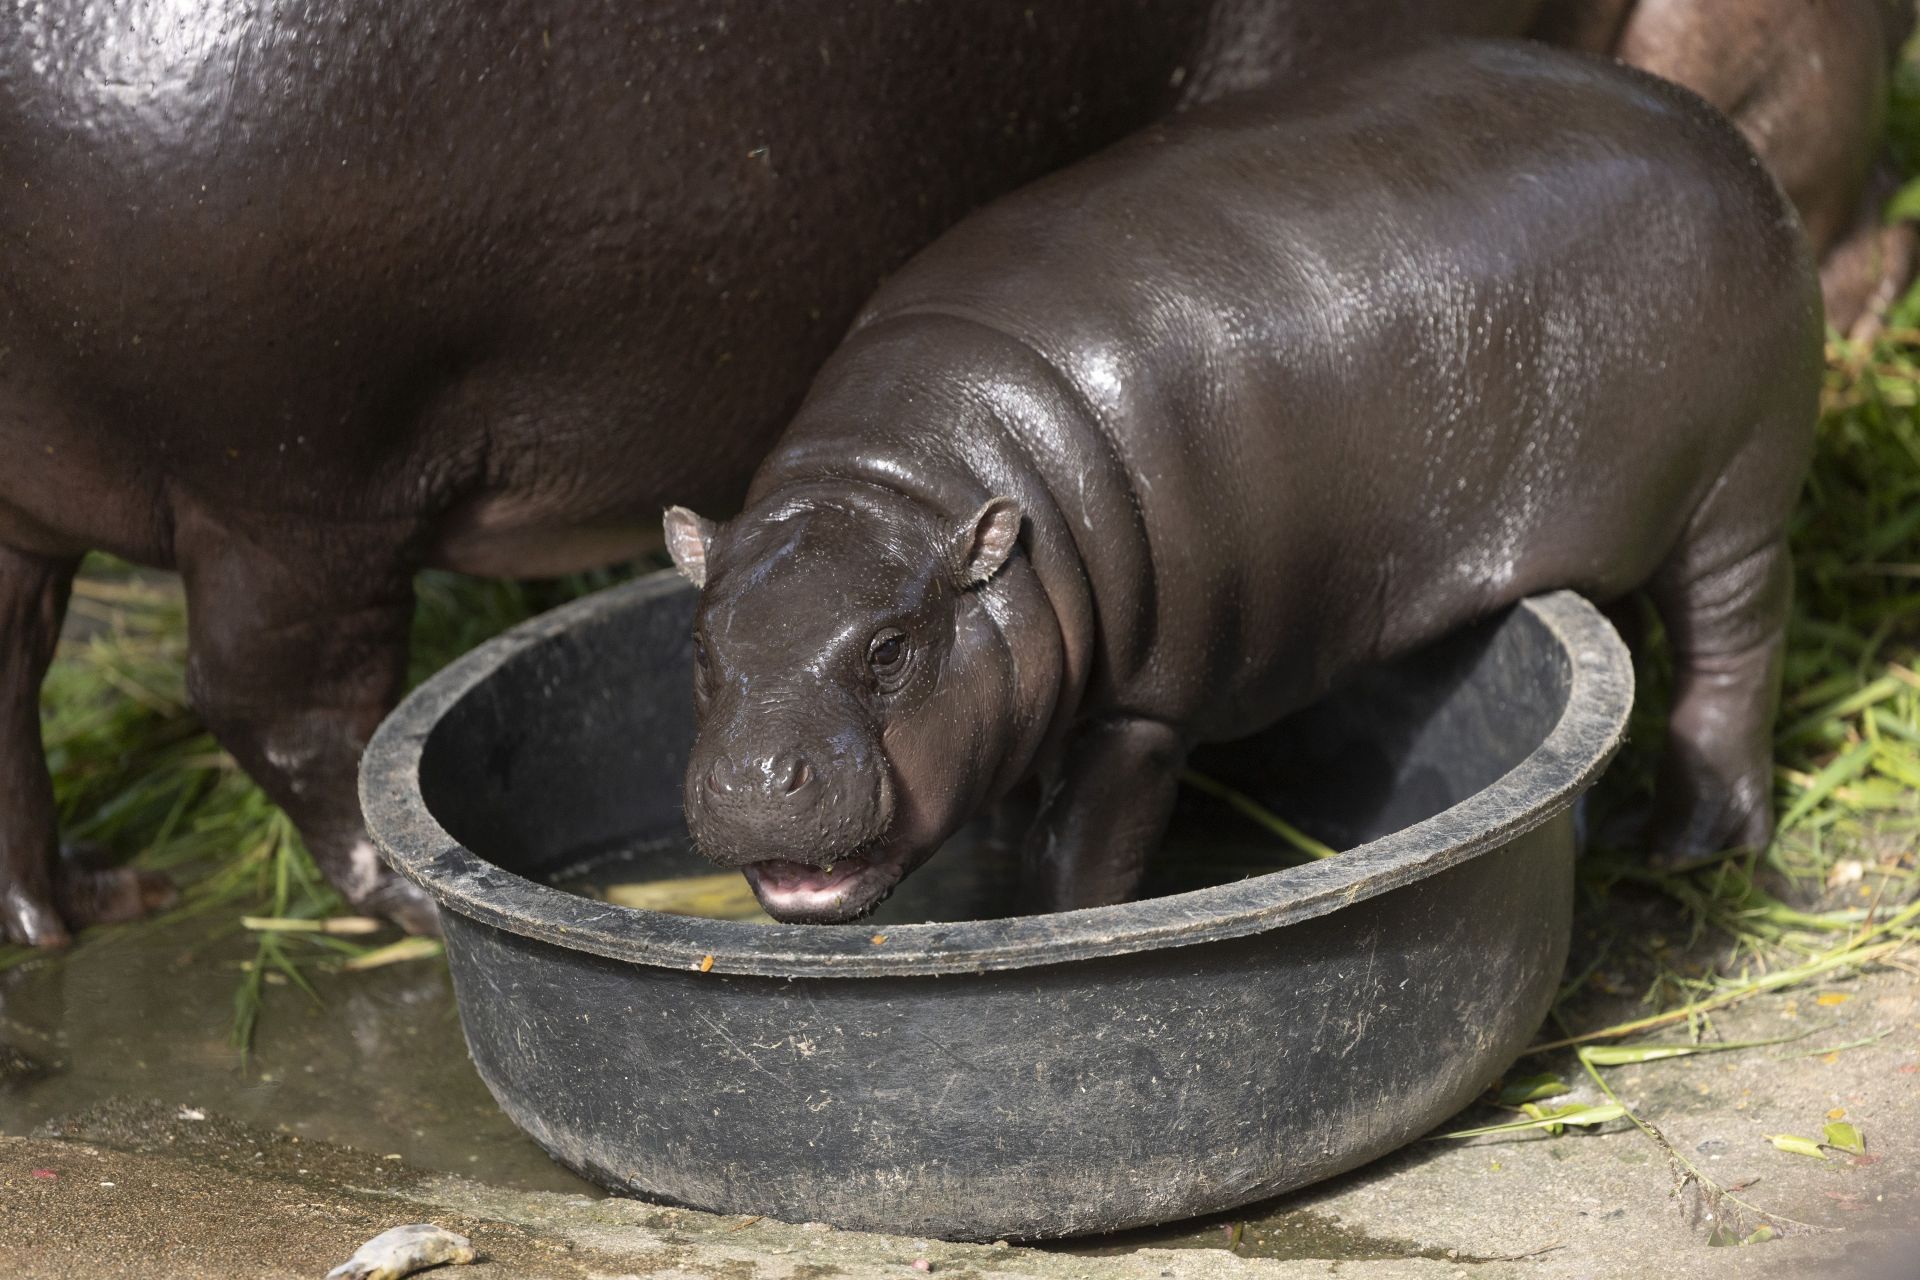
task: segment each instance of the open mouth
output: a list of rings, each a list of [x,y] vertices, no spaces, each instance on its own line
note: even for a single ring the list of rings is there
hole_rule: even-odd
[[[864,852],[822,867],[784,859],[771,859],[753,863],[743,869],[763,909],[777,920],[790,923],[842,923],[852,921],[877,907],[901,880],[905,868],[902,860]]]

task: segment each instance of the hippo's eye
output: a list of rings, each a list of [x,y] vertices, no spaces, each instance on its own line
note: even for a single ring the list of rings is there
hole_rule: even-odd
[[[870,642],[867,658],[870,669],[883,681],[895,676],[903,669],[908,653],[907,637],[897,629],[888,628],[877,633]]]

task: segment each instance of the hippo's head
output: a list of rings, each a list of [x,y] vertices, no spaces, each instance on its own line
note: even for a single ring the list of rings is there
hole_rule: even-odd
[[[1008,766],[1031,756],[1033,688],[1045,684],[1047,659],[1017,658],[991,598],[1017,545],[1023,515],[1014,500],[996,497],[960,517],[943,514],[898,492],[864,484],[839,483],[773,493],[724,526],[675,507],[665,517],[667,544],[681,572],[702,589],[694,635],[697,735],[685,784],[685,811],[696,845],[716,864],[744,869],[766,911],[786,922],[843,922],[868,912],[1010,779]]]

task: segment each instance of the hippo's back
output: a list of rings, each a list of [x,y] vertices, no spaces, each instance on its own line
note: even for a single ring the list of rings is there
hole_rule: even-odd
[[[1108,674],[1123,701],[1221,732],[1253,726],[1323,690],[1341,672],[1537,590],[1571,587],[1605,600],[1646,581],[1737,454],[1772,448],[1783,482],[1753,513],[1776,526],[1789,508],[1810,439],[1819,360],[1818,294],[1810,257],[1792,208],[1732,125],[1686,91],[1614,63],[1523,44],[1447,42],[1344,77],[1253,93],[1176,119],[981,212],[925,252],[875,299],[865,321],[908,311],[957,312],[1014,335],[1067,377],[1098,421],[1132,488],[1108,496],[1081,552],[1100,595],[1153,602],[1155,625],[1119,627]],[[1137,510],[1148,553],[1120,547]],[[1239,689],[1227,675],[1250,669],[1276,685]],[[1056,493],[1084,485],[1081,469],[1049,479]],[[1311,618],[1277,612],[1313,600]]]
[[[168,485],[214,504],[238,488],[328,517],[356,504],[393,516],[484,506],[471,524],[638,518],[669,497],[726,507],[858,302],[884,273],[971,206],[1111,140],[1175,103],[1276,74],[1329,40],[1367,41],[1368,17],[1453,27],[1518,26],[1533,0],[1459,0],[1407,17],[1405,0],[1338,6],[1299,0],[964,5],[611,3],[151,0],[112,5],[60,0],[10,10],[0,41],[0,319],[13,358],[0,397],[0,458],[33,456],[50,433],[86,491],[117,483],[130,511],[72,539],[164,561],[164,522],[139,523]],[[36,502],[34,485],[0,486],[0,533],[74,523]]]
[[[343,0],[301,5],[234,0],[56,3],[12,8],[0,47],[0,319],[12,350],[4,419],[34,427],[0,447],[23,456],[51,432],[66,458],[173,480],[215,502],[230,487],[302,500],[313,485],[385,512],[454,501],[475,490],[521,491],[587,521],[646,492],[725,501],[850,308],[884,270],[971,204],[1139,122],[1171,97],[1164,60],[1199,45],[1206,6],[1194,0],[1137,5],[1094,22],[1091,3],[1053,6],[1043,22],[1013,5],[918,13],[890,3],[782,6]]]

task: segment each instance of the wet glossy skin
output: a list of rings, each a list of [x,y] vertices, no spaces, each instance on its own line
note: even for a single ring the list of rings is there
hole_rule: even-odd
[[[1521,31],[1538,0],[1169,0],[1106,4],[633,4],[218,0],[51,1],[0,17],[0,694],[0,936],[56,946],[78,925],[137,914],[166,897],[162,883],[63,864],[37,732],[36,692],[78,557],[95,548],[182,572],[190,590],[194,703],[242,764],[293,815],[326,872],[359,908],[432,928],[428,903],[380,867],[361,829],[352,783],[359,749],[400,688],[414,570],[433,563],[484,574],[539,575],[606,563],[645,547],[666,500],[727,511],[857,307],[882,277],[972,206],[1110,142],[1171,108],[1294,74],[1426,30]]]
[[[892,488],[842,483],[796,486],[720,532],[679,507],[668,516],[669,548],[704,590],[696,636],[695,707],[701,730],[686,783],[686,812],[693,839],[709,858],[744,869],[764,907],[783,920],[832,921],[865,913],[975,811],[1013,784],[1031,763],[1042,718],[1033,708],[1061,679],[1058,639],[1045,633],[1043,598],[1029,591],[1024,614],[995,614],[977,584],[991,577],[1013,550],[1020,515],[1011,503],[987,503],[950,521],[902,503]],[[701,567],[715,541],[710,579]]]
[[[971,814],[1033,780],[1043,803],[1023,838],[1034,903],[1057,910],[1123,900],[1164,828],[1182,759],[1194,743],[1241,737],[1315,698],[1359,665],[1391,658],[1531,593],[1573,587],[1602,602],[1648,589],[1673,638],[1678,682],[1651,844],[1661,861],[1683,863],[1768,839],[1770,735],[1788,596],[1784,531],[1811,447],[1821,353],[1817,284],[1799,224],[1740,136],[1692,95],[1605,62],[1520,44],[1447,45],[1346,76],[1192,112],[971,216],[897,274],[871,301],[755,481],[745,514],[717,527],[669,516],[669,548],[705,587],[698,622],[716,701],[707,704],[688,777],[688,810],[704,852],[730,866],[772,857],[821,865],[869,848],[886,851],[816,903],[792,866],[762,904],[795,920],[851,918]],[[937,823],[875,836],[863,810],[858,849],[837,843],[846,797],[871,795],[882,766],[894,792],[941,797]],[[849,655],[895,628],[921,653],[924,703],[891,705]],[[774,778],[796,756],[812,763],[810,789],[764,788],[724,822],[711,822],[700,780],[716,770]],[[998,496],[1018,515],[1018,543],[1003,560],[982,508]],[[819,753],[811,709],[825,705],[847,751]]]
[[[54,0],[0,18],[0,621],[0,935],[58,945],[75,925],[136,914],[165,897],[162,884],[59,864],[34,696],[78,556],[95,547],[183,573],[191,599],[191,694],[220,739],[296,820],[326,873],[359,908],[431,929],[430,904],[380,867],[360,825],[353,783],[359,748],[400,689],[413,571],[431,563],[487,574],[541,575],[609,562],[648,546],[669,495],[728,508],[858,304],[882,276],[972,205],[1112,140],[1172,106],[1427,24],[1516,29],[1534,0],[1348,4],[1151,0],[1143,5],[645,4],[176,0],[89,5]]]

